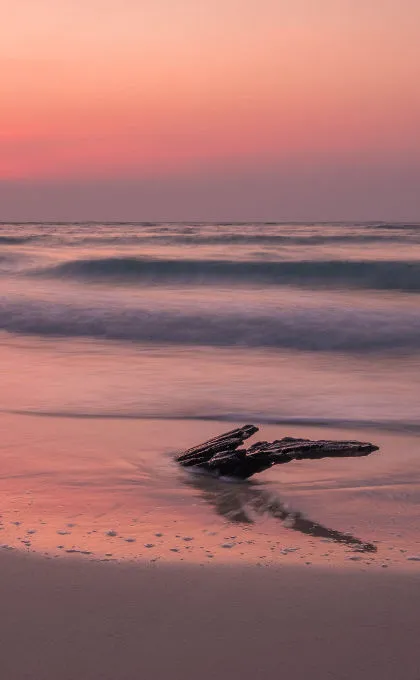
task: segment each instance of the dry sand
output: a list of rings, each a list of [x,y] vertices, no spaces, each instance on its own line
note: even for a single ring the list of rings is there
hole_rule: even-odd
[[[250,680],[275,678],[293,680],[420,680],[420,657],[418,651],[420,590],[420,576],[377,571],[369,573],[301,567],[227,567],[217,566],[93,563],[78,559],[47,559],[3,551],[0,557],[1,621],[0,640],[1,680],[196,680],[231,679]]]

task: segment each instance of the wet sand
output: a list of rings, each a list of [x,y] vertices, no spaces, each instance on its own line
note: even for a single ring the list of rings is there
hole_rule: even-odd
[[[0,414],[2,433],[0,487],[2,502],[0,513],[0,550],[12,548],[30,553],[99,559],[199,563],[269,565],[275,566],[295,564],[377,569],[390,568],[420,572],[420,538],[418,530],[418,503],[420,488],[418,465],[418,438],[389,433],[297,427],[263,427],[261,434],[270,439],[286,434],[317,438],[370,439],[381,446],[381,450],[368,458],[299,462],[277,467],[257,477],[254,484],[230,484],[185,472],[173,462],[174,442],[182,448],[230,428],[226,423],[160,421],[24,416]]]
[[[82,560],[49,559],[3,552],[0,557],[0,595],[2,607],[0,634],[1,676],[7,680],[136,680],[141,677],[156,680],[270,679],[277,677],[292,680],[323,679],[346,680],[418,680],[420,673],[418,653],[420,577],[387,572],[350,574],[345,570],[328,569],[235,567],[107,564],[95,564]]]
[[[367,435],[381,446],[381,452],[363,460],[307,461],[273,470],[255,484],[230,484],[182,473],[173,463],[173,441],[181,448],[226,429],[226,423],[138,421],[1,415],[0,601],[2,606],[0,634],[1,677],[7,680],[165,680],[285,678],[289,680],[420,680],[418,648],[420,591],[420,546],[417,523],[418,441],[413,436],[374,432]],[[367,438],[366,432],[296,427],[287,434],[304,433],[311,438]],[[264,427],[264,436],[277,437],[280,428]]]

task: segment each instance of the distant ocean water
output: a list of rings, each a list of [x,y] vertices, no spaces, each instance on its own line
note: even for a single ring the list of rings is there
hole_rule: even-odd
[[[2,410],[87,417],[192,418],[236,420],[276,423],[301,422],[326,424],[352,423],[360,426],[420,430],[420,224],[350,223],[325,224],[110,224],[88,223],[84,224],[0,224],[0,338],[4,380],[0,403]]]

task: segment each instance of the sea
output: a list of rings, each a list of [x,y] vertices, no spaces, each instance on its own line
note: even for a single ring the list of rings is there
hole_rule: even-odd
[[[359,439],[394,441],[381,474],[393,469],[408,507],[415,523],[414,501],[418,503],[419,461],[416,443],[420,428],[420,224],[388,223],[88,223],[4,223],[0,225],[0,413],[8,433],[1,449],[26,488],[11,487],[11,498],[36,487],[36,473],[47,483],[62,455],[61,471],[75,470],[74,455],[90,460],[90,482],[96,477],[92,469],[104,471],[111,459],[100,452],[117,447],[120,464],[128,466],[147,448],[149,469],[141,478],[154,479],[162,465],[169,480],[169,453],[241,424],[254,423],[271,435],[357,434]],[[43,460],[42,447],[50,452],[49,464],[28,470],[22,462],[35,441],[38,461]],[[355,482],[359,495],[375,484],[375,466],[369,462],[369,483]],[[307,470],[332,469],[337,482],[350,468],[329,468],[312,461]],[[186,498],[179,489],[171,488],[179,507],[198,491],[185,487]],[[410,450],[410,466],[395,472],[403,450]],[[292,484],[304,484],[304,462]],[[127,457],[121,443],[130,431]],[[272,483],[281,480],[277,473],[265,473]],[[68,442],[76,436],[80,437],[71,452]],[[135,484],[135,472],[130,468],[130,483]],[[391,483],[388,475],[382,491]],[[94,487],[101,485],[99,472]],[[289,499],[297,496],[288,488]]]

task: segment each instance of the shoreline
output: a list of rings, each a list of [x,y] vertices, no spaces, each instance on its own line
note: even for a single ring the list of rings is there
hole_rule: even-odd
[[[339,680],[418,680],[419,666],[417,660],[420,575],[399,575],[385,571],[372,573],[350,573],[331,568],[306,570],[289,567],[267,568],[228,566],[165,565],[95,564],[80,560],[59,560],[0,553],[0,588],[2,607],[0,642],[3,676],[9,680],[32,678],[39,680],[134,680],[139,677],[178,680],[211,680],[215,678],[268,679],[278,674],[291,680],[306,680],[311,677]]]
[[[171,421],[163,429],[158,421],[105,421],[81,420],[75,429],[71,420],[52,418],[35,419],[2,414],[3,429],[2,472],[0,480],[2,503],[0,522],[0,547],[15,547],[24,552],[71,556],[82,553],[86,560],[104,558],[198,564],[205,562],[272,565],[297,564],[375,569],[385,567],[406,572],[419,571],[419,562],[407,558],[420,556],[420,539],[417,528],[416,499],[420,489],[417,440],[414,436],[377,433],[381,450],[369,458],[295,462],[269,471],[254,483],[230,484],[201,475],[188,474],[172,462],[171,442],[179,442],[179,447],[185,448],[222,431],[226,424]],[[359,439],[357,431],[350,431],[296,427],[286,434],[307,436],[311,438]],[[267,426],[261,434],[276,439],[280,429]]]

